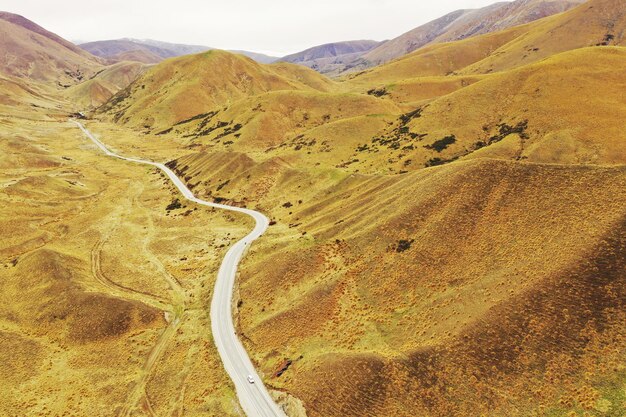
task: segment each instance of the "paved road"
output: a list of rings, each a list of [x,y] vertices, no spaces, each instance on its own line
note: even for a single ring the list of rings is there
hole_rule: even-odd
[[[262,214],[252,210],[217,204],[196,198],[193,194],[171,169],[160,163],[139,159],[120,156],[112,152],[101,142],[97,139],[80,123],[76,121],[71,121],[78,126],[91,141],[107,155],[131,162],[155,166],[165,173],[176,186],[186,199],[201,205],[243,213],[253,217],[256,223],[254,229],[246,236],[231,247],[224,258],[218,273],[211,305],[210,315],[214,340],[226,370],[235,385],[238,398],[243,409],[248,417],[265,417],[286,416],[279,406],[273,401],[236,334],[231,311],[233,292],[238,264],[247,248],[266,231],[270,221]],[[254,377],[255,383],[251,384],[247,381],[248,374]]]

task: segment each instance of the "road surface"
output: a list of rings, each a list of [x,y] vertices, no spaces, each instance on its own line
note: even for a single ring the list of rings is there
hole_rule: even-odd
[[[107,155],[131,162],[150,165],[158,168],[166,174],[186,199],[201,205],[247,214],[255,219],[255,228],[245,237],[231,246],[223,260],[218,273],[211,305],[210,313],[213,337],[225,369],[233,381],[240,404],[248,417],[287,417],[281,408],[274,402],[255,369],[248,355],[236,334],[232,314],[232,303],[234,287],[238,264],[247,248],[267,230],[270,221],[262,214],[252,210],[213,203],[195,197],[185,184],[179,179],[173,171],[163,164],[145,160],[121,156],[112,152],[101,142],[97,139],[80,123],[72,120],[95,145]],[[256,381],[252,384],[247,381],[248,374]]]

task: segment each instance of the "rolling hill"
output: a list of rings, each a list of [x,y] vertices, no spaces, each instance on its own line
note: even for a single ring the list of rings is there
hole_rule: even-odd
[[[0,48],[3,52],[0,56],[0,73],[6,76],[12,76],[39,82],[47,82],[57,87],[74,84],[86,79],[94,73],[102,64],[97,58],[21,16],[5,12],[0,12]]]
[[[144,72],[147,70],[147,66],[139,62],[121,62],[107,67],[103,69],[90,79],[77,85],[73,86],[66,90],[65,95],[71,100],[73,105],[77,111],[84,111],[90,109],[99,107],[105,103],[114,95],[125,88]]]
[[[154,129],[171,127],[172,125],[201,114],[213,112],[246,97],[258,95],[271,91],[287,90],[298,91],[323,91],[331,87],[332,83],[314,72],[293,66],[293,71],[289,71],[285,64],[273,66],[259,64],[246,57],[218,50],[213,50],[204,53],[171,59],[149,70],[128,88],[118,94],[99,111],[114,114],[115,119],[131,125]]]
[[[620,71],[615,71],[626,59],[624,48],[608,47],[588,47],[558,54],[533,64],[483,77],[463,86],[461,82],[453,80],[456,90],[425,102],[370,139],[358,144],[344,161],[359,160],[351,165],[361,170],[371,171],[375,166],[380,170],[391,167],[398,171],[445,163],[460,159],[489,157],[550,163],[603,164],[626,164],[626,149],[623,145],[624,135],[615,121],[626,117],[626,101],[622,92],[626,87],[626,79]],[[390,87],[391,92],[405,87]]]
[[[567,11],[529,22],[524,20],[569,9],[571,3],[532,1],[497,4],[481,12],[459,12],[440,24],[437,37],[405,56],[335,81],[303,66],[283,62],[265,66],[245,57],[217,50],[170,58],[148,68],[138,63],[118,63],[71,88],[43,95],[6,75],[0,82],[13,96],[0,109],[0,200],[5,203],[0,283],[7,302],[0,304],[0,340],[8,373],[0,373],[0,410],[9,414],[84,413],[114,408],[128,413],[238,415],[236,400],[209,338],[206,306],[219,259],[230,244],[250,226],[240,218],[181,204],[158,173],[97,155],[65,121],[75,106],[96,106],[114,93],[85,123],[118,153],[166,162],[200,198],[258,209],[273,220],[267,232],[246,254],[235,291],[237,332],[267,385],[295,417],[311,417],[622,416],[625,401],[626,324],[626,137],[625,14],[623,0],[592,0]],[[334,59],[335,50],[320,50],[300,59]],[[71,383],[59,386],[59,374]]]

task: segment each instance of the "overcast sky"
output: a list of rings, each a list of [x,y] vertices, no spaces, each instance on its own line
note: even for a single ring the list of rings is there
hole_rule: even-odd
[[[382,40],[391,38],[456,9],[482,7],[498,0],[259,0],[86,0],[0,0],[0,9],[22,15],[69,40],[84,41],[115,39],[124,37],[147,38],[170,42],[196,44],[226,49],[239,49],[262,52],[280,56],[324,43],[346,40],[367,39]]]

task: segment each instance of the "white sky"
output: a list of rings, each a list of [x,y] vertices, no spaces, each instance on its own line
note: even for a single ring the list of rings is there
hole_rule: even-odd
[[[382,40],[392,38],[420,25],[457,9],[482,7],[498,0],[264,0],[73,0],[0,0],[0,10],[20,14],[68,40],[83,41],[114,39],[125,37],[153,39],[170,42],[204,45],[224,49],[238,49],[262,52],[280,56],[299,51],[315,45],[337,41],[364,39]]]

